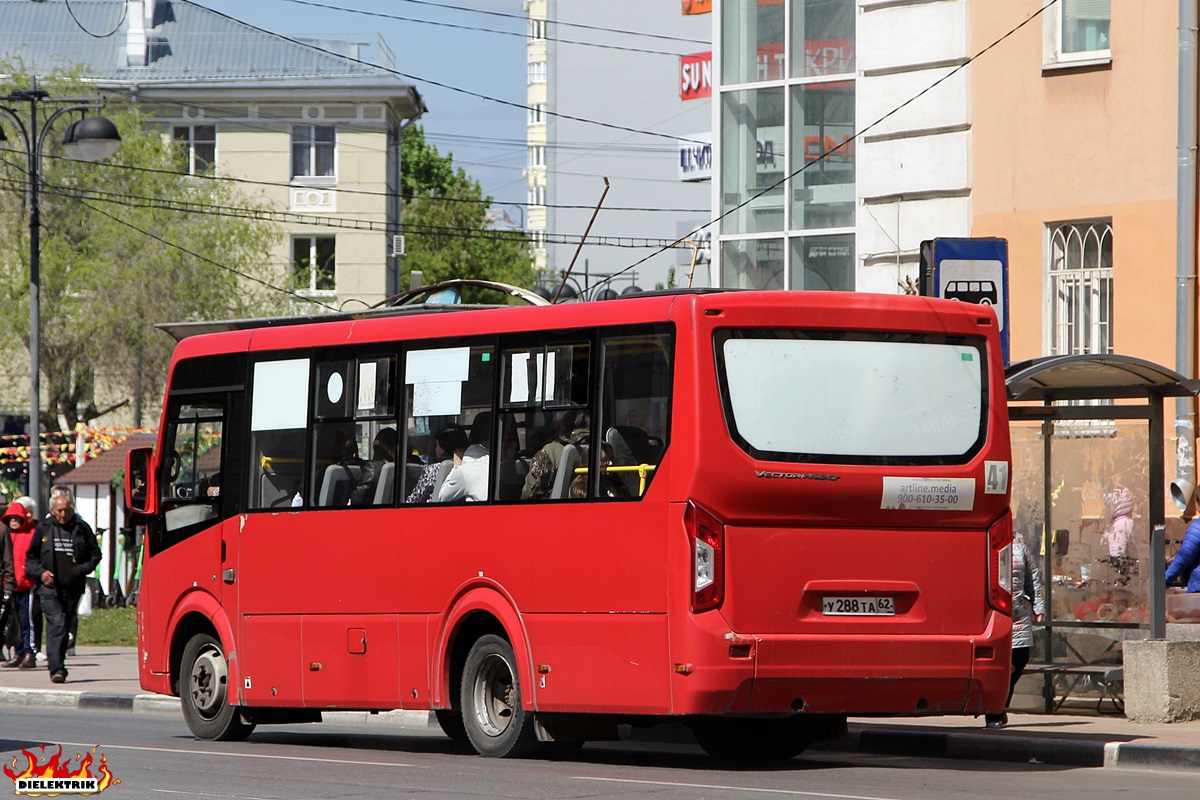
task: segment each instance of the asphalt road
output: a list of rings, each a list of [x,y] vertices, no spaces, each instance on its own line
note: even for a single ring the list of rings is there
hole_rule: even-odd
[[[1196,786],[1194,773],[1054,767],[1042,764],[1019,764],[814,752],[772,769],[722,769],[693,745],[646,742],[591,744],[569,761],[484,759],[461,749],[436,732],[381,733],[360,727],[308,726],[260,727],[248,741],[239,743],[200,742],[192,738],[181,719],[172,714],[9,708],[0,713],[0,756],[8,769],[26,767],[22,747],[44,760],[62,745],[64,758],[93,752],[121,782],[97,796],[103,798],[244,798],[267,800],[303,798],[422,798],[512,798],[522,800],[649,798],[656,800],[712,800],[799,797],[838,800],[933,800],[1039,798],[1174,798],[1191,796]],[[0,774],[0,795],[12,791],[7,777]]]

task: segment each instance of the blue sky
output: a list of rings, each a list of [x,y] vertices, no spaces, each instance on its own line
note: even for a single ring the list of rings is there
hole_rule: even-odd
[[[455,163],[481,183],[484,193],[495,197],[497,203],[526,202],[526,190],[521,171],[526,164],[525,134],[526,112],[521,108],[485,100],[425,81],[523,105],[526,93],[525,23],[521,0],[193,0],[195,3],[263,29],[288,36],[332,38],[373,44],[381,35],[395,56],[395,70],[410,76],[431,110],[422,120],[428,139],[442,154],[453,153]]]

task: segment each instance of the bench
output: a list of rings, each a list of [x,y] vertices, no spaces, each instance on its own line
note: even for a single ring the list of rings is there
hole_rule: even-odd
[[[1045,712],[1049,714],[1058,710],[1077,689],[1095,687],[1099,689],[1100,694],[1096,707],[1097,712],[1102,712],[1102,706],[1107,699],[1112,705],[1115,713],[1124,713],[1123,678],[1123,667],[1112,664],[1077,664],[1034,662],[1026,666],[1025,674],[1041,674],[1043,678],[1043,697],[1045,701]],[[1056,679],[1062,676],[1065,686],[1060,694],[1056,687]]]

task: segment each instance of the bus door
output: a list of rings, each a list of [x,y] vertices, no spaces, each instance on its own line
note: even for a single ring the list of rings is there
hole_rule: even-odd
[[[149,530],[149,550],[157,565],[148,577],[154,583],[153,594],[157,597],[171,597],[210,613],[228,599],[223,571],[232,564],[222,531],[229,516],[236,513],[237,502],[225,489],[225,461],[231,394],[222,392],[184,392],[173,392],[169,397],[158,478],[160,518]],[[140,611],[153,641],[165,641],[172,607],[148,602]]]
[[[238,530],[237,606],[241,627],[241,695],[245,705],[382,708],[399,708],[399,638],[396,608],[384,600],[394,583],[396,568],[380,549],[386,538],[382,508],[393,506],[395,461],[395,357],[327,351],[318,358],[288,356],[255,362],[250,373],[247,513]]]

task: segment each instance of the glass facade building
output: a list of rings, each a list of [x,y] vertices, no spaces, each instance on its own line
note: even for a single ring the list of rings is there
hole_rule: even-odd
[[[716,4],[717,127],[719,141],[718,174],[714,175],[721,286],[760,289],[855,289],[855,0],[724,0]]]

